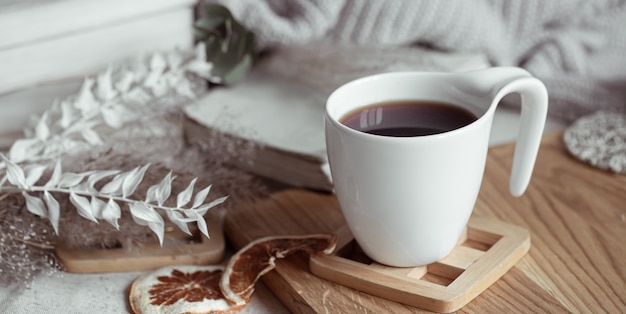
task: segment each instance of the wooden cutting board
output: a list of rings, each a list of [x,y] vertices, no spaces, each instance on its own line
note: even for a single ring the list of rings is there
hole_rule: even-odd
[[[324,232],[338,233],[341,240],[349,232],[334,195],[296,189],[277,192],[267,199],[229,212],[225,221],[225,233],[235,248],[240,248],[254,239],[270,235],[285,235]],[[417,308],[384,299],[319,278],[310,272],[308,256],[302,254],[278,260],[276,269],[262,277],[264,282],[273,292],[291,311],[300,313],[327,312],[341,313],[354,312],[371,312],[376,313],[389,312],[398,313],[423,311]],[[555,305],[552,310],[564,310],[555,304],[548,294],[537,288],[536,284],[521,274],[519,270],[514,268],[493,285],[510,287],[506,289],[487,290],[462,310],[475,311],[488,304],[490,310],[501,312],[519,309],[521,301],[524,307],[532,307],[533,298],[520,297],[518,290],[509,288],[513,286],[522,286],[532,292],[534,298],[538,296],[549,305]],[[494,298],[508,298],[516,301],[512,303],[506,302],[491,303]]]

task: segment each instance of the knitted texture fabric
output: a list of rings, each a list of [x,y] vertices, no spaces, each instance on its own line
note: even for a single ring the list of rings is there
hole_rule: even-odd
[[[519,66],[527,69],[546,84],[550,97],[550,115],[568,121],[597,110],[609,108],[623,110],[626,105],[626,31],[626,0],[550,0],[503,1],[499,0],[452,1],[398,0],[205,0],[209,2],[219,2],[228,7],[236,18],[257,35],[259,50],[284,45],[300,44],[323,38],[338,43],[396,46],[422,45],[445,51],[481,53],[487,56],[493,66]]]

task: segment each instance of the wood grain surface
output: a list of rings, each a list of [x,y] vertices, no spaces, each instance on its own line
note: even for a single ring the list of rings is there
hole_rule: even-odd
[[[202,265],[218,263],[223,257],[225,253],[225,240],[222,230],[221,219],[216,215],[206,215],[208,227],[211,232],[211,237],[207,238],[199,232],[197,228],[191,227],[192,236],[187,235],[177,227],[170,224],[166,225],[163,245],[156,243],[146,244],[138,248],[130,249],[122,244],[118,247],[108,248],[74,248],[67,246],[63,243],[58,243],[55,248],[55,253],[67,272],[78,273],[95,273],[118,272],[145,270],[150,270],[173,265]]]
[[[561,133],[545,136],[540,150],[534,175],[528,190],[524,196],[516,199],[508,194],[508,182],[514,147],[510,144],[490,149],[484,180],[474,215],[490,217],[526,228],[531,232],[532,245],[530,251],[506,274],[478,297],[461,309],[460,313],[492,312],[496,313],[525,312],[626,313],[626,205],[626,176],[616,175],[587,166],[567,154],[561,140]],[[301,190],[286,190],[278,193],[265,200],[235,209],[227,215],[224,228],[228,239],[237,249],[255,238],[267,235],[305,233],[328,231],[340,233],[345,231],[345,224],[334,195]],[[276,269],[263,277],[263,281],[291,311],[301,313],[325,312],[332,313],[360,312],[365,313],[420,313],[424,310],[375,297],[322,279],[310,274],[308,256],[296,255],[283,260],[278,260]]]
[[[483,216],[472,216],[465,231],[450,254],[434,263],[417,267],[393,267],[379,264],[364,256],[356,241],[346,241],[348,245],[338,246],[335,253],[328,255],[321,254],[310,257],[309,270],[314,274],[325,279],[375,296],[424,309],[442,313],[448,313],[458,310],[481,294],[513,267],[530,249],[530,234],[526,229],[491,218]],[[338,239],[338,243],[345,242]]]
[[[563,143],[561,133],[547,135],[544,139],[530,186],[524,196],[515,199],[508,194],[508,174],[512,161],[513,145],[508,145],[494,148],[490,150],[486,174],[475,211],[476,214],[487,215],[527,228],[531,231],[532,247],[528,255],[518,264],[518,268],[530,279],[553,296],[567,309],[573,312],[592,313],[626,313],[626,231],[626,176],[611,173],[591,167],[569,156]]]

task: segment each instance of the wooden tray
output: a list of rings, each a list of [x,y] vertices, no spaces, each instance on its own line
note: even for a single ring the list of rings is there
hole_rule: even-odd
[[[191,237],[181,231],[176,227],[172,227],[172,231],[165,233],[163,246],[156,244],[145,245],[140,248],[130,250],[124,247],[104,249],[87,249],[69,248],[61,244],[56,247],[55,253],[68,272],[83,273],[118,272],[156,269],[168,265],[210,264],[220,262],[224,254],[225,242],[221,221],[217,217],[207,219],[207,224],[211,239],[197,232]]]
[[[336,197],[331,194],[295,189],[291,189],[274,193],[267,199],[231,209],[227,213],[224,224],[225,235],[236,250],[261,237],[275,235],[286,235],[331,232],[337,234],[342,241],[336,247],[342,247],[352,238],[339,207]],[[309,256],[305,254],[297,254],[284,259],[276,259],[276,268],[261,278],[263,282],[290,311],[297,313],[422,313],[429,311],[387,299],[325,279],[311,273]],[[521,308],[525,311],[564,312],[565,308],[555,301],[553,296],[529,277],[527,272],[520,270],[525,264],[524,258],[477,297],[461,309],[462,313],[490,312],[503,313],[518,312]],[[487,217],[476,213],[486,209],[477,207],[473,217]],[[488,215],[503,222],[498,216]],[[508,168],[502,172],[508,176]],[[470,238],[473,231],[467,231]],[[490,259],[491,264],[498,259]]]
[[[309,266],[312,273],[322,278],[386,299],[432,311],[448,313],[459,309],[471,301],[501,277],[527,253],[530,247],[530,235],[526,229],[513,225],[503,223],[493,219],[478,217],[472,217],[464,234],[457,245],[447,257],[435,263],[419,267],[399,268],[386,266],[373,262],[360,249],[357,243],[344,233],[339,239],[338,243],[346,245],[339,246],[335,254],[310,258]]]

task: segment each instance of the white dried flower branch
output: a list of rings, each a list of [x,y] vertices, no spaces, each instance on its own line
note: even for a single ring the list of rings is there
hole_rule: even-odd
[[[186,189],[176,194],[176,207],[163,205],[171,197],[173,177],[171,171],[160,182],[149,187],[144,200],[140,200],[131,198],[140,184],[150,164],[139,166],[131,170],[123,172],[116,170],[88,171],[80,173],[63,172],[59,160],[56,164],[48,181],[42,185],[37,185],[48,166],[34,165],[24,168],[0,154],[6,165],[6,174],[0,181],[0,193],[21,193],[25,199],[27,210],[31,213],[48,219],[58,235],[60,215],[60,204],[51,193],[61,193],[67,195],[81,217],[97,223],[103,219],[119,230],[118,220],[121,216],[120,202],[127,204],[133,219],[137,224],[149,227],[157,236],[162,246],[165,226],[164,218],[157,210],[163,211],[171,222],[175,224],[183,231],[191,235],[188,224],[194,222],[205,236],[209,237],[208,228],[203,217],[208,210],[224,202],[228,196],[218,198],[207,203],[206,201],[211,185],[194,194],[194,189],[197,178],[192,180]],[[109,180],[98,189],[95,184],[106,179]]]
[[[195,222],[202,233],[208,237],[209,233],[203,216],[211,208],[224,202],[227,197],[222,197],[210,202],[205,202],[210,190],[210,186],[193,195],[196,179],[192,180],[188,187],[177,195],[176,206],[170,207],[163,205],[171,196],[171,185],[174,178],[170,172],[161,182],[150,187],[144,200],[130,198],[143,179],[149,165],[140,166],[125,172],[114,170],[97,170],[78,173],[62,172],[60,158],[64,155],[84,152],[103,144],[102,131],[108,129],[119,129],[141,117],[142,109],[166,95],[175,95],[195,99],[190,73],[217,84],[220,79],[211,75],[212,64],[206,61],[205,47],[201,44],[193,51],[173,51],[155,54],[115,70],[110,66],[102,73],[93,78],[86,78],[78,94],[61,101],[55,101],[50,108],[32,122],[25,130],[25,137],[16,141],[9,150],[8,156],[0,155],[0,170],[4,168],[4,176],[0,171],[0,195],[19,192],[25,198],[27,210],[31,213],[48,219],[58,235],[61,210],[59,203],[51,193],[68,195],[70,201],[81,217],[96,222],[103,220],[119,229],[118,219],[122,216],[120,204],[126,203],[134,221],[139,225],[148,226],[157,236],[162,245],[165,223],[160,211],[183,231],[190,234],[188,223]],[[36,185],[55,159],[57,160],[48,182],[43,185]],[[95,188],[96,183],[108,180],[99,190]],[[187,207],[193,196],[193,203]]]
[[[141,108],[153,103],[166,94],[177,95],[193,99],[197,97],[192,88],[192,82],[187,74],[192,74],[213,82],[219,82],[219,78],[211,76],[212,63],[207,62],[204,46],[200,44],[192,51],[181,51],[177,50],[164,53],[156,53],[145,60],[140,60],[128,66],[114,70],[110,65],[105,72],[93,78],[86,78],[78,94],[61,101],[55,101],[50,108],[37,118],[33,119],[30,126],[25,129],[25,138],[17,140],[10,149],[8,156],[14,163],[35,162],[54,159],[66,154],[78,153],[103,144],[100,129],[104,128],[117,129],[122,128],[125,124],[139,119]],[[5,166],[0,163],[0,168]]]

